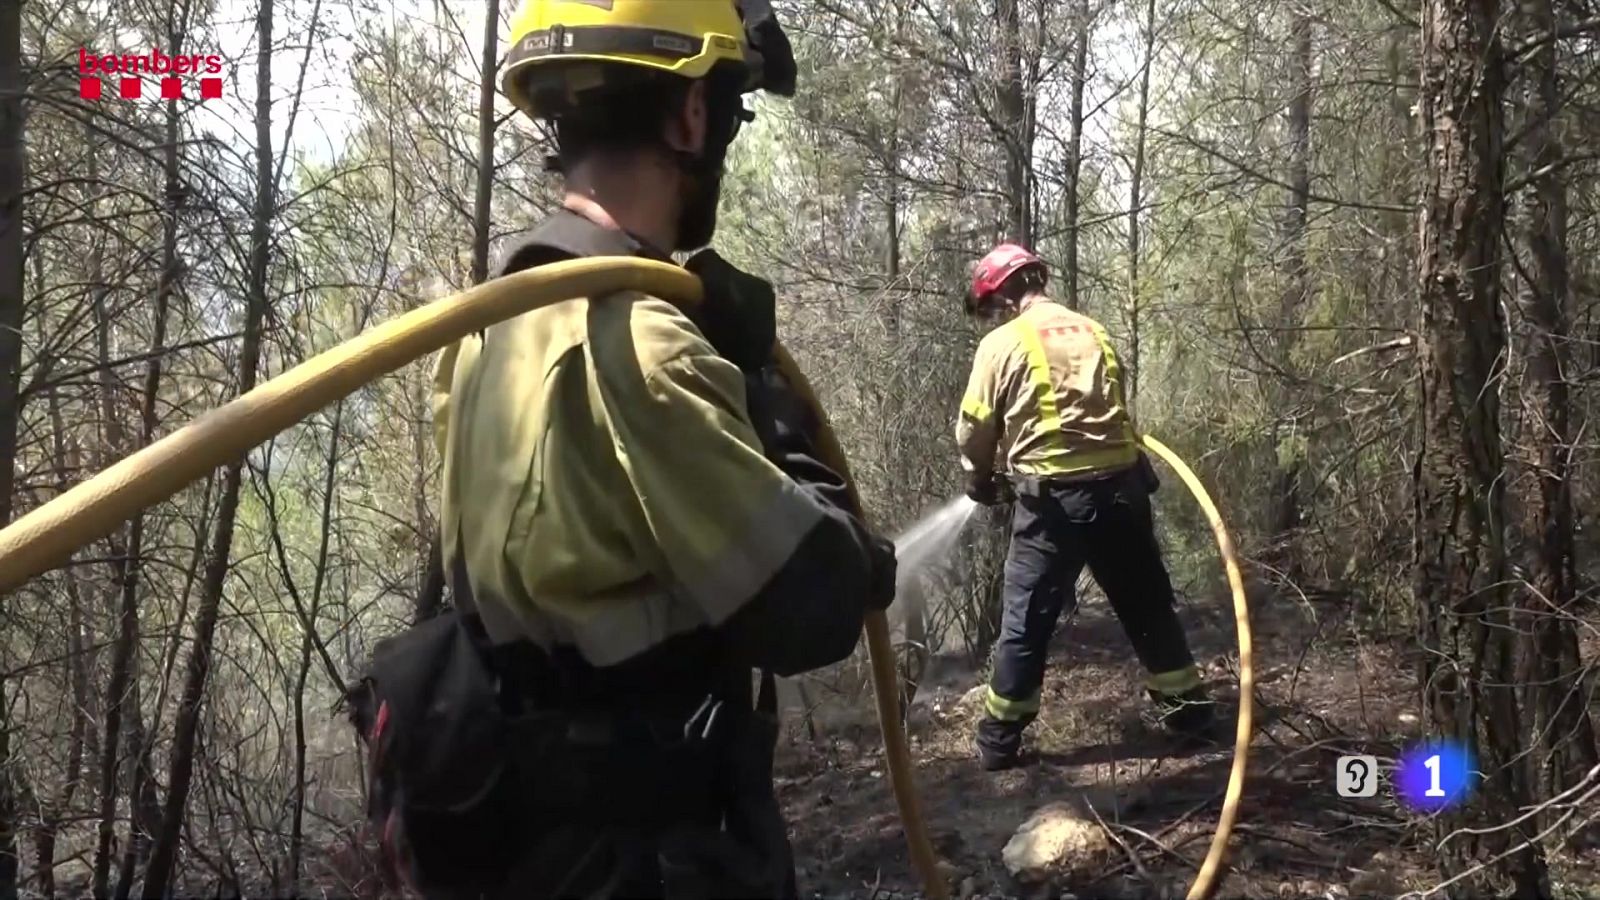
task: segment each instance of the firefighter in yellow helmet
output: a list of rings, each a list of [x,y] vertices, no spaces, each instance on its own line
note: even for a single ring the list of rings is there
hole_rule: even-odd
[[[1019,765],[1022,733],[1037,715],[1049,642],[1062,612],[1073,605],[1076,578],[1087,563],[1147,671],[1146,688],[1165,726],[1188,738],[1210,739],[1214,713],[1174,608],[1174,594],[1156,539],[1148,494],[1158,487],[1154,470],[1141,452],[1123,394],[1121,365],[1102,325],[1053,301],[1046,292],[1049,274],[1043,261],[1022,246],[1004,242],[979,261],[966,302],[969,314],[1008,319],[981,340],[957,422],[956,436],[972,499],[991,505],[1014,499],[1011,540],[1005,565],[1002,624],[977,742],[983,767],[994,771]]]
[[[774,369],[775,315],[772,287],[704,250],[686,263],[706,284],[707,302],[687,312],[641,292],[579,298],[527,313],[445,350],[435,376],[433,411],[443,461],[440,524],[456,609],[378,649],[356,719],[375,758],[372,817],[397,868],[417,888],[433,896],[795,896],[794,868],[770,773],[777,729],[772,674],[790,676],[837,662],[853,652],[866,610],[886,608],[893,596],[894,548],[850,513],[844,482],[813,453],[816,423]],[[796,69],[789,45],[765,0],[526,0],[514,15],[501,86],[518,110],[552,125],[565,194],[562,206],[509,245],[498,274],[577,257],[632,255],[664,261],[711,241],[726,150],[749,113],[741,97],[756,89],[792,96]]]

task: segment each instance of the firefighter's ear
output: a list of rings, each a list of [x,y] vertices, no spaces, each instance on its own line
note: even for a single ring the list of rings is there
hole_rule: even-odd
[[[697,157],[705,148],[707,137],[709,115],[707,93],[708,88],[705,78],[693,82],[685,93],[683,102],[677,113],[669,118],[664,138],[668,147],[677,152]]]

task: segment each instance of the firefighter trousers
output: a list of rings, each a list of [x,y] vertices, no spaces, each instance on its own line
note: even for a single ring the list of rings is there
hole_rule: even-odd
[[[1013,512],[1012,535],[1005,564],[1002,620],[978,743],[985,756],[1008,757],[1017,755],[1024,730],[1038,714],[1049,643],[1062,613],[1076,607],[1075,583],[1085,564],[1104,593],[1148,675],[1146,686],[1156,697],[1175,696],[1195,690],[1201,684],[1185,634],[1174,608],[1174,594],[1155,534],[1148,485],[1135,469],[1090,481],[1065,482],[1019,479]]]
[[[718,712],[721,748],[717,770],[701,803],[671,811],[672,825],[631,830],[574,823],[552,829],[526,849],[499,896],[504,898],[547,897],[579,897],[594,900],[653,898],[660,900],[703,900],[754,897],[794,900],[799,897],[791,845],[773,781],[774,752],[779,735],[775,685],[765,677],[754,710]],[[662,799],[657,795],[630,798],[647,806]],[[660,779],[672,779],[673,772],[661,771]]]

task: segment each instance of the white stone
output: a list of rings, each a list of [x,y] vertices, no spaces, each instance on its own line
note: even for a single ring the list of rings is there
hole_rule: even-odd
[[[1018,830],[1002,850],[1003,863],[1012,876],[1022,881],[1035,882],[1046,880],[1058,872],[1083,869],[1092,866],[1111,850],[1111,845],[1103,830],[1097,823],[1083,818],[1068,803],[1054,803],[1039,809]]]

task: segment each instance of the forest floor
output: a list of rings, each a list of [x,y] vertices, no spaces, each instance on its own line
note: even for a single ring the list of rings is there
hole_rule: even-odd
[[[981,707],[982,672],[951,659],[937,660],[915,699],[910,726],[918,789],[936,850],[954,869],[951,894],[958,897],[1183,897],[1210,845],[1232,761],[1232,714],[1226,748],[1184,752],[1143,722],[1142,671],[1102,599],[1087,596],[1075,618],[1057,630],[1040,713],[1025,739],[1040,757],[1033,766],[1000,773],[982,772],[971,740]],[[1412,641],[1402,636],[1379,642],[1354,638],[1347,602],[1257,603],[1252,610],[1256,682],[1255,729],[1247,785],[1217,897],[1390,897],[1439,882],[1430,860],[1431,823],[1397,805],[1387,775],[1375,799],[1344,799],[1334,792],[1334,767],[1341,753],[1372,754],[1389,768],[1401,747],[1420,736]],[[811,897],[917,897],[874,719],[859,711],[855,718],[839,717],[814,740],[799,733],[779,756],[779,792],[791,825],[802,894]],[[1017,828],[1038,808],[1060,800],[1091,808],[1111,837],[1110,852],[1042,884],[1021,884],[1007,873],[1000,852]],[[1201,608],[1187,603],[1182,613],[1214,696],[1237,709],[1232,605],[1222,598]],[[1551,859],[1557,897],[1600,897],[1600,867],[1593,852]]]

